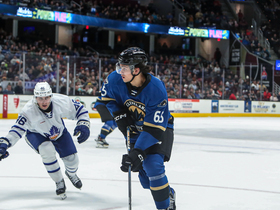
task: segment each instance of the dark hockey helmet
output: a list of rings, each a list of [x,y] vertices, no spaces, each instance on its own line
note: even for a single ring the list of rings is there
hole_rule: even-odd
[[[118,63],[120,64],[127,65],[131,66],[138,67],[137,65],[139,64],[145,66],[146,66],[148,62],[148,58],[145,52],[145,51],[138,47],[131,47],[121,52],[118,58]]]

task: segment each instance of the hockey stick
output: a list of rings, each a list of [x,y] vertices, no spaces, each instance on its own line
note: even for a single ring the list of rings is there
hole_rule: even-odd
[[[128,189],[129,205],[129,210],[133,209],[132,208],[131,199],[131,165],[129,165],[128,172]],[[127,126],[127,151],[129,155],[130,149],[130,128],[131,127]]]

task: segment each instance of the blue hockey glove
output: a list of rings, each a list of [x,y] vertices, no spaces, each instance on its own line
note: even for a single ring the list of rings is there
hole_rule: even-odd
[[[129,125],[129,127],[131,131],[131,135],[130,137],[132,138],[137,135],[138,135],[138,131],[131,116],[130,115],[127,110],[122,110],[118,111],[113,113],[113,114],[115,122],[116,122],[119,129],[123,134],[126,138],[127,134],[127,128]]]
[[[120,167],[123,172],[128,172],[128,168],[130,164],[131,166],[131,170],[134,172],[138,172],[141,168],[142,170],[142,163],[146,157],[146,155],[144,151],[140,149],[136,148],[133,148],[129,154],[124,154],[122,160],[122,166]]]
[[[5,158],[9,156],[9,152],[8,154],[7,150],[9,143],[7,138],[3,137],[1,137],[0,140],[0,161]]]
[[[77,139],[79,144],[80,144],[84,142],[89,138],[90,134],[90,123],[89,121],[81,120],[80,121],[79,120],[75,129],[74,128],[74,132],[73,136],[80,136]]]

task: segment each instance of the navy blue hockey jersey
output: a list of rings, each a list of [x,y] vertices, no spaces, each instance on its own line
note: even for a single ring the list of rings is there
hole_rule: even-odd
[[[115,71],[114,70],[106,79],[103,84],[101,91],[101,96],[98,101],[105,103],[110,112],[113,113],[120,110],[127,109],[132,117],[135,121],[135,125],[140,135],[135,139],[131,139],[131,143],[135,143],[134,147],[144,150],[157,143],[158,143],[161,136],[168,126],[169,127],[173,128],[173,124],[169,124],[168,122],[172,117],[168,109],[168,98],[164,83],[157,78],[150,74],[148,74],[145,82],[140,88],[136,89],[131,87],[130,83],[124,83],[120,74]]]

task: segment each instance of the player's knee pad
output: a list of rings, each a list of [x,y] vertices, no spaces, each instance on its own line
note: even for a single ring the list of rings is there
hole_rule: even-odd
[[[41,156],[43,160],[43,162],[47,162],[54,161],[56,158],[56,151],[54,146],[50,141],[46,141],[44,142],[38,147],[39,153]]]
[[[64,163],[66,170],[70,173],[75,173],[77,171],[79,163],[79,159],[77,154],[75,153],[76,154],[72,154],[63,158],[62,159]]]

